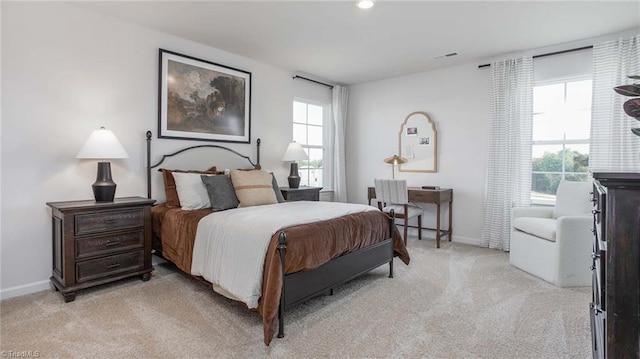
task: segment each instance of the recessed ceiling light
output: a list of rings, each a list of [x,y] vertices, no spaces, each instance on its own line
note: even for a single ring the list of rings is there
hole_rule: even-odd
[[[374,2],[370,0],[362,0],[357,2],[357,6],[362,9],[368,9],[374,6]]]

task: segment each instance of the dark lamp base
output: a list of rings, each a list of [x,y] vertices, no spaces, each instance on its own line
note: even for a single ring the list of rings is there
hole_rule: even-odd
[[[293,188],[294,189],[299,188],[300,180],[301,180],[299,176],[289,176],[288,178],[289,188]]]
[[[291,165],[290,171],[290,175],[288,176],[289,188],[299,188],[300,180],[301,180],[298,171],[298,165],[296,162],[292,162]]]
[[[98,168],[96,182],[92,186],[93,191],[96,202],[113,202],[115,196],[116,186],[112,179],[111,175],[110,162],[98,162]]]

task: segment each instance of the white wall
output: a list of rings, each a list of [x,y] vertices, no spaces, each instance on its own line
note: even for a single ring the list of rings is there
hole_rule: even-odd
[[[347,133],[347,156],[348,194],[350,202],[366,203],[366,187],[373,186],[373,178],[391,178],[391,167],[381,160],[394,154],[398,154],[398,134],[401,125],[408,113],[425,110],[436,124],[438,135],[438,173],[418,173],[396,172],[396,178],[406,178],[410,186],[435,185],[453,189],[454,196],[453,207],[454,241],[478,244],[483,224],[487,139],[489,125],[488,98],[490,69],[476,67],[492,60],[547,53],[582,47],[633,35],[640,30],[635,28],[618,33],[609,34],[594,38],[502,55],[476,63],[362,84],[351,87]],[[551,78],[575,76],[590,72],[591,60],[591,49],[541,58],[534,60],[534,73],[537,82]],[[426,213],[423,218],[425,227],[435,227],[435,210],[433,205],[424,205]],[[446,210],[442,215],[446,225]]]
[[[366,203],[366,188],[373,185],[373,178],[391,178],[391,166],[383,162],[385,158],[399,153],[398,142],[400,127],[408,114],[415,111],[427,112],[436,125],[438,139],[438,173],[412,173],[396,171],[395,178],[407,179],[409,186],[435,185],[445,188],[453,188],[454,199],[453,208],[454,240],[473,244],[480,234],[483,217],[483,199],[488,127],[488,80],[489,72],[485,69],[478,69],[476,65],[465,65],[440,70],[352,86],[350,94],[349,117],[347,124],[346,154],[349,202]],[[435,227],[435,205],[424,205],[426,212],[423,218],[423,227]],[[446,206],[443,206],[443,220],[446,227]]]
[[[280,159],[290,139],[293,89],[292,75],[280,69],[240,56],[93,13],[70,4],[49,2],[39,3],[2,2],[2,63],[1,202],[0,281],[1,296],[6,297],[47,288],[52,266],[50,212],[45,202],[94,198],[90,186],[95,181],[96,163],[90,160],[76,160],[75,156],[92,131],[102,125],[113,130],[129,154],[129,159],[112,161],[114,179],[118,186],[116,196],[146,196],[145,170],[145,132],[149,129],[154,132],[154,147],[161,151],[192,145],[198,142],[157,139],[158,47],[252,72],[252,144],[229,144],[239,151],[253,154],[255,139],[262,138],[261,161],[264,169],[274,171],[279,183],[285,184],[289,168]]]

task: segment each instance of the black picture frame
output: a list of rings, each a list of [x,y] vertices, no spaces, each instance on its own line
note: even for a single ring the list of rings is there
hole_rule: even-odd
[[[246,71],[159,48],[159,85],[158,138],[164,138],[205,141],[250,143],[251,123],[251,73]]]

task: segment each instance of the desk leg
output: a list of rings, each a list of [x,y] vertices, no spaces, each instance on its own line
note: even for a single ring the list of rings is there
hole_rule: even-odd
[[[439,202],[437,205],[437,217],[436,236],[436,244],[437,248],[440,248],[440,244],[441,234],[440,230],[441,222],[440,218],[441,212],[441,206]]]
[[[452,227],[453,229],[452,221],[452,199],[449,203],[449,241],[450,243],[452,240]]]

